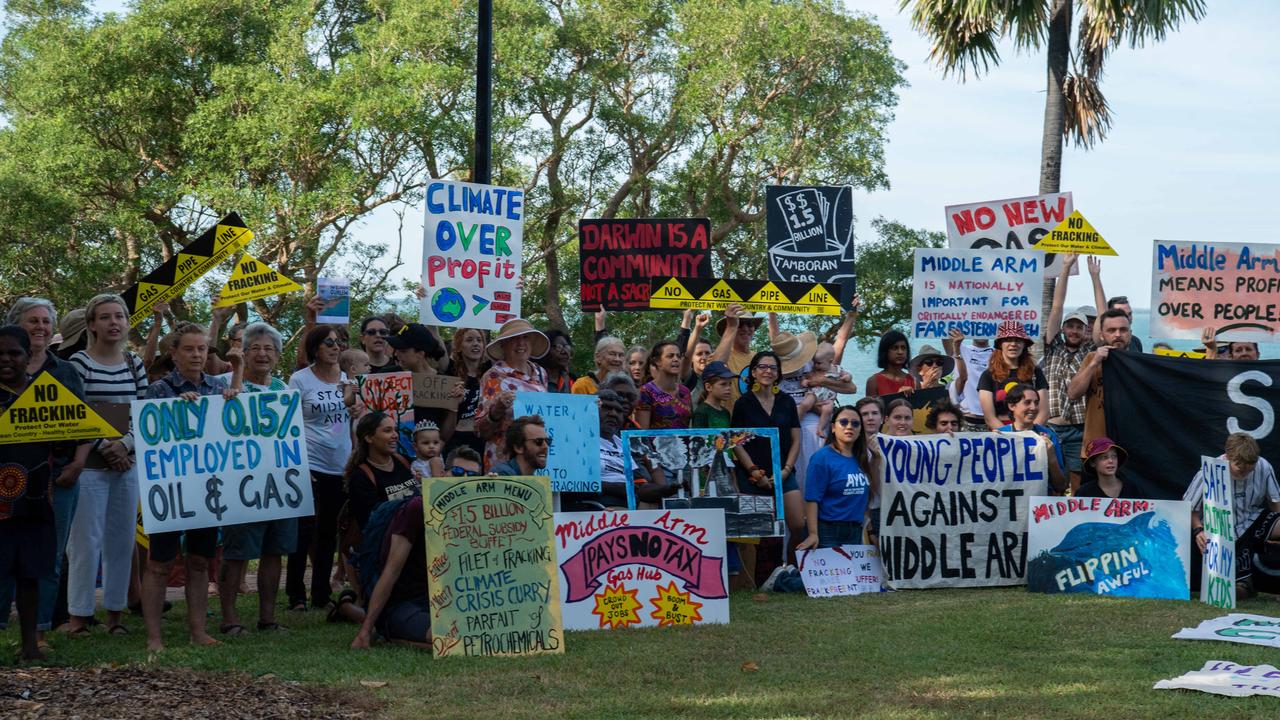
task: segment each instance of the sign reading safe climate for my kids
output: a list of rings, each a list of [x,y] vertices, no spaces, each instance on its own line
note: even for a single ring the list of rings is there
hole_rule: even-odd
[[[718,510],[641,510],[589,513],[561,513],[556,515],[557,550],[561,574],[560,597],[566,630],[583,630],[721,623],[729,623],[724,513]]]
[[[911,321],[912,333],[918,338],[946,338],[953,328],[972,338],[994,338],[1001,322],[1020,321],[1033,339],[1040,335],[1041,309],[1045,254],[1032,250],[1013,251],[959,250],[917,248],[914,255],[912,316]]]
[[[1074,211],[1072,193],[1065,192],[948,206],[944,209],[949,248],[956,249],[1001,250],[1031,250]],[[1049,253],[1044,258],[1046,269],[1051,272],[1058,272],[1060,267],[1057,254]]]
[[[1280,244],[1209,242],[1201,243],[1154,241],[1151,307],[1151,337],[1199,340],[1205,326],[1216,328],[1219,342],[1236,341],[1274,342],[1280,326]]]
[[[420,322],[430,325],[487,329],[497,329],[505,322],[520,315],[521,292],[516,285],[521,278],[524,205],[523,191],[518,189],[451,181],[433,181],[427,186],[423,257],[422,283],[426,291],[420,307]]]
[[[485,477],[481,478],[431,478],[425,486],[424,513],[434,656],[438,658],[450,656],[506,656],[564,652],[564,642],[550,490],[546,477]]]
[[[136,400],[131,406],[144,528],[149,534],[313,515],[313,502],[300,398],[298,391],[246,393],[227,401],[218,395],[200,397],[195,403],[180,398]]]
[[[1083,593],[1109,596],[1185,600],[1189,599],[1190,557],[1190,504],[1183,501],[1098,498],[1036,497],[1031,499],[1028,550],[1027,585],[1029,591],[1049,593]]]
[[[595,313],[602,306],[608,310],[649,310],[650,277],[710,277],[712,273],[709,248],[711,229],[710,220],[703,218],[585,219],[579,220],[579,234],[582,310]]]
[[[1204,488],[1201,511],[1206,545],[1203,558],[1200,601],[1208,604],[1227,609],[1234,609],[1236,605],[1236,587],[1235,526],[1233,494],[1233,485],[1227,460],[1208,456],[1201,456],[1201,472]]]
[[[876,435],[884,458],[881,546],[881,556],[887,581],[896,589],[1014,585],[1023,583],[1027,554],[1028,498],[1047,493],[1047,447],[1042,437],[1029,433],[957,433],[953,436],[893,437]]]

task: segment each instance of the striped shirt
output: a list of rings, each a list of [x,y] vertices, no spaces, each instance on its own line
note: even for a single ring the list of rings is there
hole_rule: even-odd
[[[134,400],[144,398],[149,384],[141,359],[132,353],[125,353],[126,362],[115,365],[104,365],[95,360],[83,350],[72,355],[69,361],[75,368],[82,380],[84,387],[84,400],[89,403],[130,403]],[[121,438],[121,442],[132,451],[133,439],[131,433]]]
[[[1260,458],[1248,476],[1241,479],[1232,478],[1228,471],[1228,478],[1233,488],[1233,516],[1236,538],[1241,537],[1244,533],[1263,512],[1269,509],[1268,503],[1280,502],[1280,489],[1273,466],[1264,458]],[[1193,511],[1202,511],[1205,482],[1201,471],[1196,473],[1182,499],[1190,503]],[[1225,459],[1225,455],[1220,455],[1219,459]]]

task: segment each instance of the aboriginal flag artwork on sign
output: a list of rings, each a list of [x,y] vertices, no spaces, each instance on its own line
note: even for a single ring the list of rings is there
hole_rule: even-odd
[[[649,310],[650,277],[708,277],[712,274],[709,246],[711,226],[707,218],[649,218],[645,219],[580,219],[579,229],[582,310],[593,313],[603,307],[608,310]]]
[[[706,278],[673,278],[651,278],[649,307],[659,309],[723,310],[731,304],[739,304],[746,311],[833,315],[840,315],[842,311],[840,302],[841,286],[831,283],[802,283]]]
[[[246,246],[254,236],[237,213],[230,213],[134,285],[121,294],[128,307],[131,328],[149,316],[156,304],[168,301],[181,294],[185,289],[210,270]]]

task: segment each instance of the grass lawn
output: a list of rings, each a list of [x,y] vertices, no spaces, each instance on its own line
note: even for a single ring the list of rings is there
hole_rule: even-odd
[[[1275,719],[1280,713],[1276,697],[1230,698],[1186,691],[1153,691],[1153,682],[1199,668],[1207,659],[1276,664],[1280,654],[1267,648],[1218,642],[1171,640],[1170,634],[1223,612],[1197,603],[1034,595],[1021,588],[1002,589],[918,591],[822,600],[774,594],[761,603],[748,594],[733,595],[730,625],[685,629],[568,633],[565,655],[517,659],[433,659],[426,653],[384,645],[360,653],[347,648],[355,627],[325,623],[322,613],[280,613],[290,632],[282,635],[253,634],[229,640],[219,648],[195,649],[182,640],[182,607],[174,608],[166,623],[168,649],[156,659],[146,657],[140,620],[128,618],[128,637],[54,638],[54,663],[79,666],[149,662],[205,670],[235,670],[376,694],[388,703],[384,716],[398,718],[812,718],[1052,717],[1121,719],[1206,717]],[[1242,603],[1239,611],[1280,617],[1280,601],[1267,596]],[[256,618],[256,598],[243,600],[243,618],[250,627]],[[370,690],[359,681],[385,681],[387,686]],[[17,642],[13,625],[0,639]]]

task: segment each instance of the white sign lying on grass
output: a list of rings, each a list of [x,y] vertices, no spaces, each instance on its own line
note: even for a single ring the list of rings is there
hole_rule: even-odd
[[[1238,613],[1233,613],[1222,617],[1205,620],[1195,628],[1185,628],[1171,637],[1177,639],[1216,640],[1280,648],[1280,618]]]
[[[807,595],[811,597],[828,597],[883,592],[883,570],[877,547],[868,545],[844,545],[833,548],[816,549],[805,552],[802,557],[800,571]]]
[[[1154,689],[1187,689],[1222,695],[1239,697],[1253,695],[1267,695],[1280,697],[1280,670],[1270,665],[1244,666],[1227,661],[1213,660],[1206,663],[1200,671],[1192,671],[1173,679],[1159,681],[1154,685]]]

